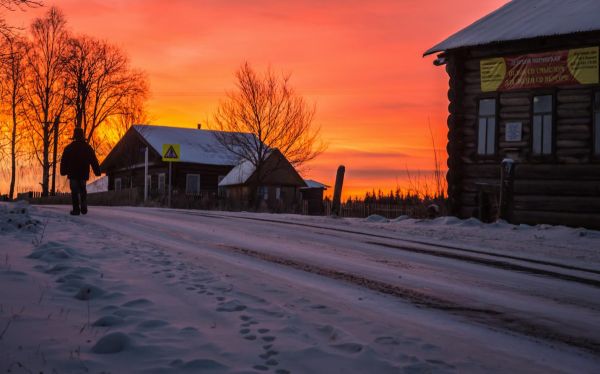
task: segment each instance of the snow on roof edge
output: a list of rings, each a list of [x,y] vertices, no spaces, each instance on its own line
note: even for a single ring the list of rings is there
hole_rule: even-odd
[[[423,57],[438,52],[461,48],[489,45],[504,42],[534,39],[542,37],[576,34],[600,30],[600,18],[594,15],[600,13],[600,3],[596,0],[513,0],[458,31],[423,53]]]

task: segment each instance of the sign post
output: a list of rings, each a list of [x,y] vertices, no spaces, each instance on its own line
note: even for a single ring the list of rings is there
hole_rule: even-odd
[[[162,161],[169,163],[168,190],[168,195],[167,200],[169,209],[171,206],[171,193],[172,189],[171,185],[172,165],[173,162],[179,162],[181,154],[180,149],[180,144],[163,144],[162,149]]]

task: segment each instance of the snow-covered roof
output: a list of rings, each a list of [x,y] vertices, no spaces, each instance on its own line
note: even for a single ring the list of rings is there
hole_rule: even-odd
[[[488,44],[496,42],[510,41],[556,35],[561,35],[600,30],[600,0],[513,0],[505,5],[458,32],[426,51],[423,55],[464,47],[468,47]]]
[[[108,191],[108,175],[107,177],[106,175],[99,178],[92,182],[88,183],[86,187],[87,193],[92,193]]]
[[[305,188],[320,188],[327,189],[329,186],[326,185],[316,181],[309,179],[304,179],[305,184],[306,182],[307,187],[302,187]]]
[[[223,178],[219,184],[219,187],[229,186],[236,185],[245,184],[252,175],[256,169],[252,162],[246,160],[236,166]]]
[[[189,128],[184,128],[150,125],[134,125],[133,127],[157,153],[162,154],[162,144],[180,144],[180,161],[184,162],[215,165],[235,165],[239,163],[238,156],[229,151],[220,143],[215,135],[218,131]],[[244,133],[229,133],[235,136]],[[252,137],[251,133],[244,136]]]

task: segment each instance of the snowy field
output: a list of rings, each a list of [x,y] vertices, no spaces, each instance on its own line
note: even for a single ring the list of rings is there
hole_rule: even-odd
[[[485,225],[475,220],[460,220],[446,217],[433,220],[338,219],[319,217],[121,207],[91,207],[88,216],[70,217],[67,206],[29,206],[20,203],[0,205],[0,372],[18,373],[492,373],[555,373],[600,373],[600,231],[548,226],[514,226],[501,222]]]

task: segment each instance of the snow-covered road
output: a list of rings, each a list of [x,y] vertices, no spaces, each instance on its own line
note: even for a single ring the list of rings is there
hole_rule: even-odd
[[[30,207],[32,217],[47,224],[43,237],[38,229],[27,236],[22,230],[4,235],[1,256],[8,256],[1,281],[13,284],[13,291],[1,291],[0,333],[5,323],[11,322],[0,343],[0,369],[26,364],[29,370],[136,372],[343,372],[597,372],[600,366],[600,233],[566,228],[489,225],[446,219],[424,222],[372,223],[354,219],[156,209],[93,207],[89,216],[69,217],[67,206]]]

